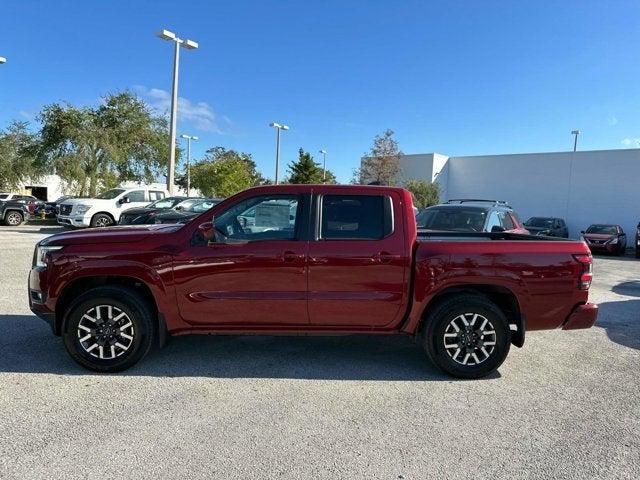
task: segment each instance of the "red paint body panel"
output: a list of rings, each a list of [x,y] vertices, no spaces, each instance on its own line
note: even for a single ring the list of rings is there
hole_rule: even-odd
[[[61,250],[51,253],[47,268],[32,268],[29,280],[30,291],[43,293],[43,303],[31,307],[34,311],[55,313],[57,301],[71,283],[98,276],[134,278],[149,288],[171,334],[200,333],[272,333],[325,334],[370,333],[414,333],[430,302],[447,288],[486,286],[504,289],[514,295],[528,330],[560,328],[585,328],[593,323],[598,308],[587,305],[588,292],[577,287],[582,265],[572,257],[577,254],[590,254],[587,245],[579,241],[501,240],[466,238],[418,238],[410,194],[399,188],[368,186],[283,185],[258,187],[244,191],[224,201],[186,225],[123,227],[67,233],[46,238],[43,244],[64,246]],[[196,245],[193,241],[199,225],[238,201],[252,196],[273,193],[311,195],[323,194],[384,195],[391,197],[394,222],[393,232],[381,240],[319,240],[311,236],[294,240],[268,240],[239,244]]]

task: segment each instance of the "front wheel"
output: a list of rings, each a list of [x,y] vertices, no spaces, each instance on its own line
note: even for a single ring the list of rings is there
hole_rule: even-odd
[[[24,217],[22,213],[18,211],[8,211],[5,218],[5,223],[10,226],[18,226],[22,224],[24,220]]]
[[[486,297],[472,294],[467,294],[449,298],[438,305],[426,316],[422,333],[422,341],[427,354],[433,363],[445,372],[455,377],[470,379],[481,378],[497,370],[509,353],[511,341],[510,331],[507,319],[500,309]]]
[[[116,224],[114,220],[111,216],[107,214],[100,213],[93,216],[90,223],[91,227],[96,227],[98,228],[112,226],[110,225]]]
[[[71,305],[66,316],[63,337],[65,348],[74,361],[88,369],[101,372],[115,372],[124,370],[132,366],[144,357],[149,351],[153,342],[153,313],[146,301],[133,290],[120,287],[100,287],[85,292]]]

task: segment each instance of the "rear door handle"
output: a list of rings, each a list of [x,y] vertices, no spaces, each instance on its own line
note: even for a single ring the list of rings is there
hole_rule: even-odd
[[[394,255],[387,252],[380,252],[376,254],[372,257],[372,258],[374,262],[385,264],[391,263],[392,261],[400,259],[400,255]]]
[[[282,256],[283,261],[288,262],[293,262],[297,260],[301,260],[304,259],[304,254],[299,254],[292,251],[285,251]]]

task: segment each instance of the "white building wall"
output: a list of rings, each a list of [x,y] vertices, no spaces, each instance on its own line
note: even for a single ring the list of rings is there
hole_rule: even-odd
[[[403,184],[410,180],[421,180],[432,181],[433,177],[432,175],[434,162],[434,156],[437,154],[411,154],[407,155],[403,155],[400,160],[400,166],[399,183]]]
[[[481,156],[453,157],[449,159],[445,199],[458,198],[481,198],[507,200],[519,214],[523,221],[532,216],[558,216],[566,219],[572,237],[579,237],[579,232],[593,223],[614,223],[622,225],[629,238],[628,245],[632,244],[635,228],[640,218],[640,190],[638,183],[640,176],[640,149],[617,150]]]

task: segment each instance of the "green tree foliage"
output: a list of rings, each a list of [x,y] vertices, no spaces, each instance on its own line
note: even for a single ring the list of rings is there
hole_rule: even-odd
[[[61,178],[71,185],[78,195],[95,195],[99,189],[113,186],[121,182],[130,180],[151,182],[159,175],[166,172],[169,154],[169,137],[166,118],[153,115],[144,102],[129,91],[106,95],[98,107],[76,107],[69,104],[53,104],[45,106],[39,116],[42,127],[40,133],[41,146],[39,151],[40,157],[46,159]]]
[[[5,130],[0,131],[0,189],[5,190],[12,190],[27,182],[35,182],[48,172],[46,163],[41,161],[37,158],[37,137],[28,131],[28,123],[15,121],[11,123]]]
[[[288,166],[289,176],[286,182],[294,184],[319,184],[323,183],[332,184],[336,183],[335,175],[329,170],[326,171],[326,179],[323,179],[323,166],[315,162],[311,154],[300,148],[298,160],[292,163]]]
[[[414,204],[419,210],[440,203],[440,191],[439,184],[434,182],[429,182],[422,180],[409,180],[404,187],[411,192]]]
[[[392,185],[397,182],[397,178],[400,172],[400,157],[404,154],[400,151],[398,143],[395,139],[393,130],[387,129],[381,135],[377,135],[369,152],[367,152],[361,162],[360,168],[354,171],[354,177],[351,183],[367,184],[373,182],[377,182],[383,185]]]
[[[206,151],[205,158],[191,166],[191,187],[199,190],[203,195],[211,197],[227,197],[247,188],[265,183],[264,179],[257,169],[256,163],[249,154],[232,150],[227,150],[223,147],[215,147]],[[178,178],[178,182],[182,187],[186,187],[186,174]]]

